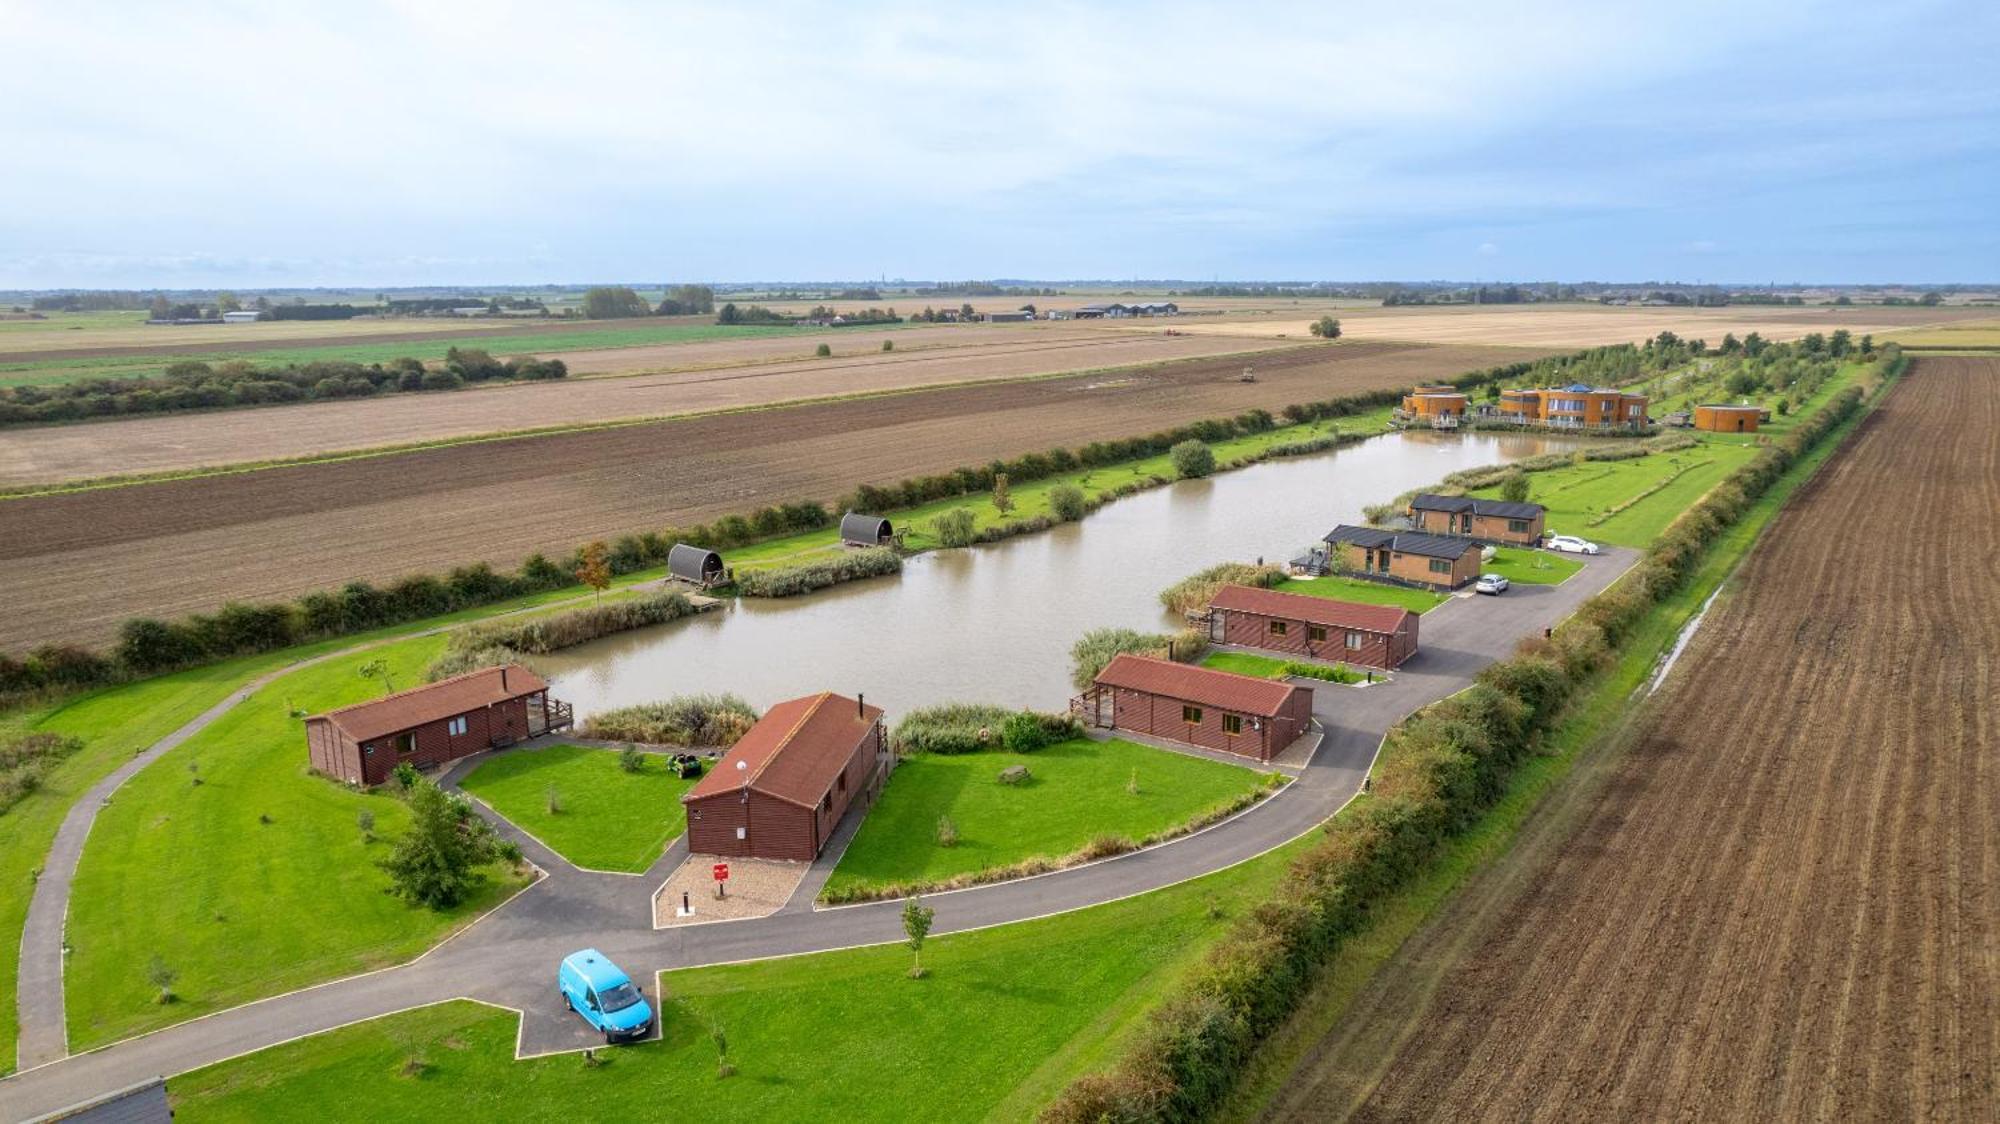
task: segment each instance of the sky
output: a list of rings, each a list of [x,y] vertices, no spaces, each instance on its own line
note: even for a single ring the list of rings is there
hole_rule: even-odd
[[[1969,2],[1492,3],[702,4],[374,2],[152,4],[0,1],[0,288],[268,286],[906,279],[1662,280],[1721,283],[2000,282],[2000,4]]]

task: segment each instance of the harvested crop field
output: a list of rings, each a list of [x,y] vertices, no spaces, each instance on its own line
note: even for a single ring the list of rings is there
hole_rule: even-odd
[[[1188,421],[1420,382],[1521,357],[1518,350],[1356,344],[1264,356],[1255,384],[1236,380],[1241,361],[1217,359],[1097,375],[1003,382],[442,447],[402,453],[0,501],[0,587],[8,590],[10,612],[0,618],[0,651],[56,640],[103,642],[123,618],[211,609],[226,601],[286,597],[356,579],[383,580],[483,559],[505,567],[535,551],[566,552],[580,542],[802,499],[832,500],[862,482],[882,483],[1025,452],[1143,434]]]
[[[1994,1120],[2000,1110],[2000,660],[2000,359],[1925,358],[1776,521],[1690,645],[1604,781],[1576,806],[1578,828],[1509,876],[1491,923],[1437,936],[1464,950],[1430,994],[1410,1001],[1391,1045],[1373,1060],[1319,1047],[1281,1097],[1277,1117],[1319,1120],[1353,1113],[1362,1119]],[[1388,1040],[1346,1027],[1325,1041]]]
[[[1741,337],[1755,331],[1772,340],[1790,340],[1815,332],[1829,333],[1843,327],[1858,336],[1993,316],[1991,308],[1926,308],[1863,306],[1804,308],[1741,306],[1694,308],[1562,304],[1547,305],[1421,306],[1325,309],[1340,321],[1345,338],[1372,340],[1577,348],[1640,341],[1666,331],[1718,345],[1727,332]],[[1201,334],[1281,336],[1303,340],[1316,310],[1302,318],[1298,313],[1241,318],[1227,316],[1175,324],[1177,329]]]
[[[1270,339],[1255,340],[971,326],[898,332],[898,351],[880,351],[881,334],[768,338],[568,353],[563,356],[579,373],[634,372],[680,367],[685,369],[627,377],[497,385],[446,393],[340,400],[242,410],[178,414],[9,430],[0,442],[0,487],[182,470],[489,434],[766,405],[778,402],[1078,371],[1316,345]],[[755,350],[791,356],[782,360],[721,365]],[[1330,354],[1360,346],[1356,359],[1382,354],[1381,345],[1335,345]],[[814,341],[831,343],[833,358],[813,358]]]

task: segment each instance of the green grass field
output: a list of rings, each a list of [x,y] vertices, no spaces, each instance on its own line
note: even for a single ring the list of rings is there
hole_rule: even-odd
[[[676,778],[660,754],[641,754],[641,771],[629,774],[621,768],[617,750],[564,745],[509,752],[482,763],[461,781],[461,787],[580,867],[641,874],[685,828],[685,812],[679,798],[695,781]],[[550,789],[557,793],[559,812],[549,812]]]
[[[926,979],[905,978],[912,956],[900,944],[664,974],[663,1041],[601,1052],[606,1064],[588,1069],[576,1055],[515,1063],[515,1014],[468,1003],[454,1003],[387,1017],[259,1052],[174,1078],[169,1087],[179,1118],[189,1122],[318,1118],[335,1102],[376,1119],[418,1119],[470,1115],[487,1119],[599,1118],[676,1106],[713,1120],[1024,1120],[1080,1072],[1105,1063],[1144,1022],[1145,1012],[1260,894],[1269,893],[1298,843],[1223,872],[1154,893],[1045,919],[932,939],[925,949]],[[706,1028],[712,1021],[727,1030],[735,1076],[720,1081]],[[934,899],[940,923],[949,919],[950,899]],[[405,1075],[412,1057],[426,1063],[417,1077]]]
[[[362,662],[383,657],[400,685],[414,684],[444,639],[430,636],[333,660],[277,680],[132,779],[99,815],[80,864],[69,907],[66,991],[71,1049],[81,1049],[310,983],[409,959],[524,884],[510,870],[490,869],[484,890],[449,914],[412,907],[384,892],[389,880],[376,864],[407,823],[407,808],[394,796],[362,794],[308,773],[302,722],[288,710],[317,711],[375,697],[382,687],[356,674]],[[156,955],[178,974],[178,1003],[156,1005],[146,979],[149,962]],[[364,809],[374,816],[378,841],[365,843],[356,820]]]
[[[1399,606],[1421,614],[1449,600],[1447,596],[1426,590],[1398,586],[1338,575],[1331,575],[1317,578],[1288,578],[1272,588],[1277,591],[1353,602]]]
[[[1528,474],[1531,501],[1548,507],[1547,528],[1551,534],[1570,534],[1597,541],[1635,547],[1646,547],[1675,518],[1756,453],[1753,443],[1705,439],[1696,447],[1617,462],[1592,462]],[[1498,498],[1498,487],[1473,491],[1474,496]]]
[[[1247,676],[1274,679],[1285,677],[1290,661],[1240,652],[1210,652],[1200,662],[1200,666]]]
[[[1100,836],[1120,836],[1136,841],[1185,823],[1264,786],[1264,777],[1253,770],[1120,740],[1100,741],[1077,739],[1025,754],[996,751],[962,755],[916,755],[902,761],[827,883],[830,897],[855,888],[939,881],[1036,857],[1055,858],[1071,854]],[[1000,770],[1016,765],[1027,766],[1032,779],[1014,787],[998,782]],[[937,832],[939,817],[948,815],[960,836],[955,846],[939,846]],[[1127,790],[1136,776],[1138,793]]]
[[[1559,584],[1582,568],[1582,563],[1565,556],[1541,551],[1501,547],[1496,549],[1495,559],[1483,564],[1481,573],[1499,573],[1515,584]]]

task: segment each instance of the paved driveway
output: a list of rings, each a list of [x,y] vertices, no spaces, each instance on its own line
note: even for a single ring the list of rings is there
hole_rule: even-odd
[[[409,964],[254,1003],[25,1071],[0,1083],[0,1115],[16,1120],[55,1110],[101,1093],[367,1018],[463,996],[522,1011],[521,1054],[533,1054],[602,1044],[558,999],[552,977],[560,957],[587,945],[599,947],[637,979],[659,970],[814,952],[902,940],[898,901],[814,910],[809,903],[857,824],[849,817],[788,908],[767,918],[653,930],[650,895],[685,855],[685,842],[674,843],[645,876],[585,873],[503,820],[496,825],[548,874],[478,923]],[[1409,712],[1469,686],[1479,670],[1566,617],[1637,562],[1637,551],[1611,547],[1560,586],[1516,585],[1502,597],[1459,596],[1422,617],[1419,652],[1390,682],[1363,688],[1317,689],[1314,710],[1326,738],[1294,783],[1240,816],[1153,848],[1050,874],[929,896],[936,913],[935,935],[1025,920],[1148,892],[1241,863],[1312,830],[1357,794],[1384,734]]]

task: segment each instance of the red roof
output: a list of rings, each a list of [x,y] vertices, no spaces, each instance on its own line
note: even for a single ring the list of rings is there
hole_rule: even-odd
[[[1214,608],[1300,621],[1332,627],[1393,635],[1413,614],[1403,607],[1357,603],[1236,585],[1226,585],[1216,592],[1210,604]]]
[[[1287,683],[1129,654],[1119,654],[1095,677],[1096,684],[1148,693],[1249,715],[1277,717],[1293,694],[1307,689]]]
[[[684,803],[740,791],[746,787],[797,804],[815,807],[879,720],[883,711],[827,691],[774,705],[682,798]]]
[[[383,698],[330,711],[312,718],[325,720],[359,743],[475,711],[491,705],[547,690],[546,680],[524,666],[512,664],[466,672],[437,682],[391,694]]]

